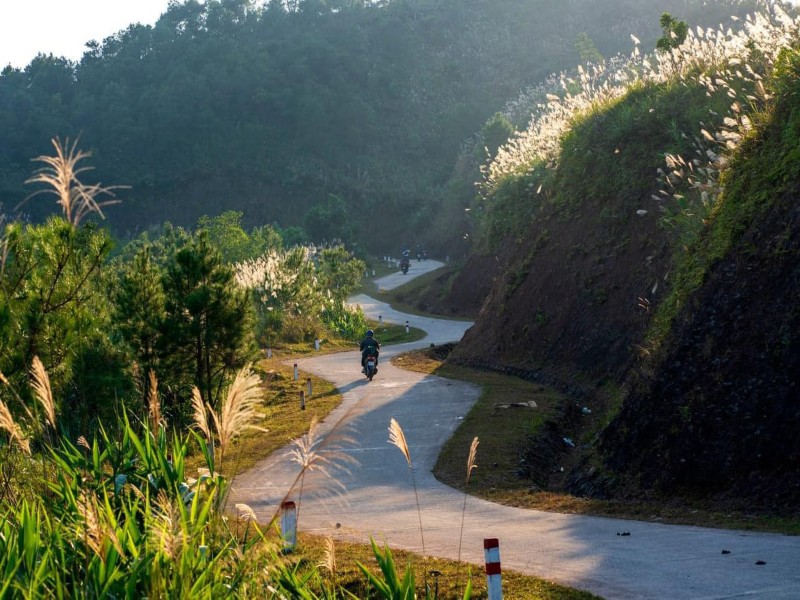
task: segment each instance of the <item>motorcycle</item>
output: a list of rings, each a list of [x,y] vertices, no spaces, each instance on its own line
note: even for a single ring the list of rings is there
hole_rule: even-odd
[[[377,362],[378,358],[376,354],[371,354],[366,357],[365,364],[365,373],[368,380],[371,381],[378,370],[377,367]]]
[[[401,270],[404,275],[408,273],[410,262],[408,258],[403,258],[400,262],[400,266]]]

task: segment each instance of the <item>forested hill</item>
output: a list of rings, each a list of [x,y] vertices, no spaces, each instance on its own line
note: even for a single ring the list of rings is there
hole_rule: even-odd
[[[91,42],[78,65],[57,57],[39,55],[24,69],[5,68],[0,76],[0,203],[10,213],[32,190],[23,183],[31,175],[33,157],[51,153],[50,138],[81,138],[81,148],[92,151],[97,178],[105,184],[129,184],[123,203],[108,210],[110,226],[123,235],[167,220],[187,226],[200,216],[235,209],[243,211],[247,225],[278,221],[283,226],[302,225],[312,239],[339,237],[364,241],[377,250],[424,237],[462,144],[523,87],[588,58],[630,51],[632,33],[650,48],[659,34],[658,21],[662,11],[674,11],[693,24],[715,25],[744,3],[735,1],[667,0],[658,3],[629,0],[394,0],[373,3],[362,0],[272,0],[264,6],[249,0],[174,1],[154,26],[135,25],[101,42]],[[31,200],[23,210],[36,220],[52,207]]]

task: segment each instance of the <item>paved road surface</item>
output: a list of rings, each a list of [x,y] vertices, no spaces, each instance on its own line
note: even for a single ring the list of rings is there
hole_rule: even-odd
[[[389,357],[413,347],[459,339],[470,323],[444,321],[401,314],[363,295],[351,300],[372,316],[402,323],[406,320],[428,332],[428,337],[416,343],[385,348],[378,376],[369,384],[360,376],[358,353],[335,354],[298,361],[301,368],[332,381],[344,395],[343,403],[322,423],[322,432],[330,432],[319,451],[330,458],[338,452],[357,460],[360,465],[330,469],[341,488],[317,472],[305,476],[298,520],[301,530],[357,541],[375,540],[422,553],[423,547],[411,473],[401,452],[387,443],[389,421],[394,416],[403,428],[409,444],[421,512],[425,554],[453,558],[457,556],[464,495],[436,481],[430,473],[439,450],[477,398],[478,390],[467,384],[400,370],[390,364]],[[727,598],[800,599],[800,538],[549,513],[506,507],[468,497],[461,558],[482,566],[483,560],[482,540],[491,537],[498,537],[503,567],[546,578],[612,599],[718,599]],[[300,472],[284,448],[235,480],[232,500],[249,504],[263,520],[270,520]],[[297,486],[289,496],[298,502]],[[478,468],[491,468],[482,464],[478,448]],[[340,440],[343,430],[353,439]]]

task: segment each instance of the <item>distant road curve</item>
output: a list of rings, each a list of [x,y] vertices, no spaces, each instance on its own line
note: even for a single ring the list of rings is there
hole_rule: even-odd
[[[397,547],[424,553],[411,477],[404,455],[388,443],[388,423],[393,417],[401,424],[409,445],[421,510],[425,555],[457,558],[464,494],[438,482],[431,473],[440,449],[478,398],[479,390],[468,384],[401,370],[387,360],[397,353],[435,343],[458,340],[470,324],[403,314],[365,295],[350,300],[361,305],[369,317],[414,325],[429,332],[422,341],[385,348],[377,378],[369,384],[359,372],[358,352],[332,354],[297,361],[301,368],[333,382],[343,394],[343,402],[320,426],[330,442],[343,432],[351,438],[339,447],[341,452],[359,461],[357,467],[330,469],[341,487],[339,495],[326,493],[337,488],[317,472],[306,473],[298,520],[301,530],[366,543],[370,537]],[[800,599],[800,537],[678,526],[575,515],[567,515],[512,508],[469,497],[467,503],[461,558],[477,565],[483,565],[483,538],[499,538],[502,566],[592,592],[609,599],[721,599],[725,598]],[[300,471],[290,459],[288,447],[278,451],[234,480],[231,501],[248,503],[262,520],[270,520]],[[381,279],[383,290],[395,285],[396,274]],[[402,283],[423,272],[421,268],[402,279]],[[492,467],[481,463],[479,447],[477,461],[480,470]],[[431,260],[411,265],[436,265]],[[475,577],[482,577],[480,568],[474,569]],[[290,498],[299,501],[296,489]]]

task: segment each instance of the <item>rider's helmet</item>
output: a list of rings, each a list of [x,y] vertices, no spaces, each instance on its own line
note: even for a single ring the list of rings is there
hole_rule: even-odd
[[[366,335],[368,337],[373,337],[374,333],[373,330],[369,329],[371,330],[367,330]]]

